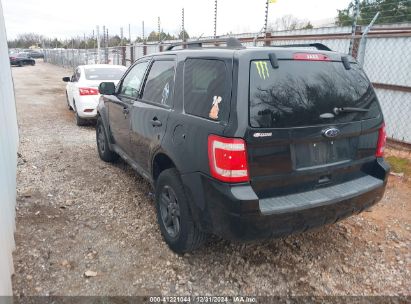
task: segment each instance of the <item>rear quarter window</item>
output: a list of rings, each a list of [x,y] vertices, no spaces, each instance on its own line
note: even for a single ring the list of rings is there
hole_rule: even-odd
[[[228,117],[229,105],[229,95],[227,69],[224,61],[211,59],[187,59],[184,68],[184,109],[186,113],[211,120],[216,121],[226,121]]]
[[[380,111],[376,95],[367,77],[357,64],[351,64],[351,70],[346,70],[342,62],[279,60],[279,68],[274,69],[268,60],[250,61],[250,86],[249,93],[250,115],[250,126],[257,128],[282,128],[341,123],[377,117]],[[333,114],[334,107],[355,107],[367,109],[368,112],[343,113],[330,118],[322,118],[324,113]]]

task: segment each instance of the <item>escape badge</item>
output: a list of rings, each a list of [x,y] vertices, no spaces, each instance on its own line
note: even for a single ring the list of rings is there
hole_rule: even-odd
[[[222,101],[222,97],[220,96],[214,96],[213,99],[212,105],[211,109],[209,113],[209,118],[214,119],[212,120],[216,120],[218,119],[219,109],[219,103]]]
[[[265,79],[270,77],[268,67],[268,65],[266,61],[254,61],[254,65],[255,64],[259,75],[261,79]]]

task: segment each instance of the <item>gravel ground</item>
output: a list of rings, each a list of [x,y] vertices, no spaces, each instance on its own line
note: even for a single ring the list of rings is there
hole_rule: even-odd
[[[67,109],[61,77],[70,75],[70,71],[40,62],[34,67],[13,68],[20,133],[20,157],[18,169],[18,193],[15,262],[14,295],[244,295],[411,295],[411,203],[411,182],[403,177],[391,176],[385,198],[369,211],[311,232],[280,239],[250,244],[237,244],[213,238],[202,248],[193,253],[180,256],[171,252],[162,240],[157,224],[149,185],[122,161],[112,165],[101,162],[96,151],[94,126],[80,127],[75,126],[73,113]],[[91,277],[84,276],[88,270]]]

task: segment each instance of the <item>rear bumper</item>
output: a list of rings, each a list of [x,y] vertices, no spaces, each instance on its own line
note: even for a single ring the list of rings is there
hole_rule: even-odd
[[[90,96],[81,96],[78,101],[77,99],[76,102],[76,109],[79,116],[84,119],[96,119],[97,117],[97,108],[99,100],[99,95],[92,95]]]
[[[385,189],[389,168],[382,159],[376,160],[375,164],[378,168],[378,177],[370,177],[370,184],[361,189],[361,185],[357,186],[356,191],[348,191],[346,195],[338,194],[338,189],[332,189],[328,192],[322,187],[323,197],[308,193],[306,197],[312,198],[304,203],[299,200],[297,195],[288,196],[288,200],[268,199],[269,205],[266,199],[260,200],[249,184],[237,185],[232,185],[221,183],[207,176],[197,173],[190,174],[182,176],[186,191],[192,204],[192,211],[194,218],[203,230],[213,233],[229,240],[246,241],[284,236],[289,234],[296,233],[337,221],[362,211],[377,203],[383,196]],[[327,199],[323,199],[331,194],[336,191],[336,195]]]

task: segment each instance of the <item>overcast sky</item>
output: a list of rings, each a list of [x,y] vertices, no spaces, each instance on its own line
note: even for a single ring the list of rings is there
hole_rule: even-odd
[[[34,32],[50,37],[69,38],[76,36],[90,35],[97,25],[104,25],[108,26],[110,34],[120,34],[120,27],[124,27],[125,35],[128,36],[128,24],[131,24],[131,31],[132,37],[141,36],[141,22],[145,20],[146,36],[152,29],[157,30],[157,17],[160,16],[163,30],[172,34],[178,33],[181,26],[181,9],[185,7],[185,27],[190,36],[209,36],[213,35],[214,0],[119,0],[112,1],[92,0],[0,0],[3,5],[7,33],[9,39],[15,38],[19,33]],[[264,23],[265,0],[218,0],[217,35],[229,33],[256,32],[260,30]],[[270,4],[269,15],[269,23],[284,15],[291,14],[300,19],[305,19],[314,22],[335,17],[338,9],[345,8],[350,1],[346,0],[279,0],[274,4]]]

